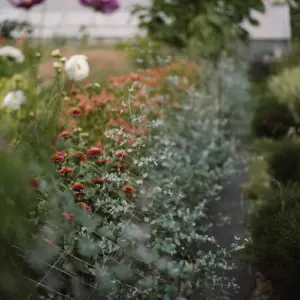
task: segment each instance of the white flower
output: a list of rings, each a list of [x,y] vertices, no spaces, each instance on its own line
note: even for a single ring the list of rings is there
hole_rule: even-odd
[[[25,59],[24,55],[20,49],[10,46],[3,46],[5,47],[0,47],[0,56],[8,57],[13,58],[16,62],[21,63],[23,63]]]
[[[79,81],[85,79],[89,74],[89,66],[86,55],[73,55],[66,61],[65,66],[65,70],[70,80]]]
[[[52,51],[51,54],[52,57],[58,57],[62,54],[61,53],[59,49],[56,49]]]
[[[13,110],[18,110],[25,101],[25,96],[23,91],[21,90],[14,90],[16,91],[12,91],[8,92],[4,98],[2,105]]]

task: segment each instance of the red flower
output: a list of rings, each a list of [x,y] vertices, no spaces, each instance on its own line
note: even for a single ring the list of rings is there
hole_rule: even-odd
[[[72,222],[75,217],[75,214],[73,213],[70,213],[66,214],[66,219],[70,224]]]
[[[92,180],[92,182],[93,184],[100,185],[104,184],[107,180],[106,178],[96,178]]]
[[[106,159],[100,159],[102,160],[97,160],[97,163],[100,164],[106,164],[110,161]]]
[[[90,157],[96,157],[102,155],[104,152],[102,148],[98,147],[90,147],[92,148],[88,149],[87,154]]]
[[[38,190],[40,186],[40,182],[39,181],[35,179],[31,179],[30,184],[31,182],[31,187],[32,185],[33,189]]]
[[[123,192],[128,195],[133,195],[135,192],[135,190],[132,186],[128,185],[123,188]]]
[[[79,191],[81,192],[77,192],[75,195],[75,199],[77,200],[81,198],[85,197],[86,193],[83,191]]]
[[[136,144],[136,139],[134,138],[130,139],[128,141],[129,146],[130,144],[132,147],[135,142]]]
[[[65,161],[66,153],[67,152],[58,152],[52,155],[52,161],[55,163],[61,164]]]
[[[72,136],[72,132],[67,130],[66,130],[62,132],[61,132],[58,137],[62,139],[66,139]]]
[[[75,183],[77,184],[74,184],[72,188],[74,192],[80,192],[84,189],[84,185],[80,183]]]
[[[45,239],[46,244],[50,247],[54,247],[55,245],[56,244],[52,241],[47,239]]]
[[[74,117],[78,117],[82,115],[82,110],[80,108],[76,107],[71,109],[70,109],[68,113],[70,113],[68,114]]]
[[[93,212],[92,211],[92,210],[91,206],[88,205],[84,202],[78,202],[77,205],[83,208],[89,213]]]
[[[72,157],[79,160],[80,162],[84,162],[88,160],[87,159],[86,155],[82,152],[75,152],[73,155],[72,153]]]
[[[119,172],[121,173],[125,173],[126,169],[125,165],[120,165],[119,168]]]
[[[122,158],[123,159],[128,157],[128,153],[126,152],[117,152],[115,155],[116,158]]]
[[[71,168],[69,167],[65,167],[59,170],[60,173],[66,175],[71,174],[75,171]]]

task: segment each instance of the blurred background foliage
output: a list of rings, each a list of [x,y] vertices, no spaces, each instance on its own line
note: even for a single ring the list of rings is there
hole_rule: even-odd
[[[133,10],[133,14],[138,14],[140,21],[140,27],[146,30],[149,36],[153,39],[166,42],[168,44],[180,49],[188,47],[189,43],[197,41],[199,45],[198,50],[202,49],[205,55],[213,58],[221,52],[226,47],[230,47],[233,39],[239,39],[245,41],[247,37],[247,32],[240,27],[241,21],[248,19],[252,25],[258,25],[257,20],[251,18],[249,10],[254,9],[263,12],[264,8],[263,1],[259,0],[251,0],[245,1],[233,0],[219,1],[215,0],[207,1],[179,0],[174,1],[154,0],[150,8],[137,5]]]

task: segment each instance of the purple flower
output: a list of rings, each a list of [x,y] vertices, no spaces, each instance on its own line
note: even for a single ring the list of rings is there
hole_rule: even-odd
[[[105,14],[113,13],[114,12],[119,9],[120,5],[118,0],[79,0],[82,5],[94,8],[97,11],[99,11]]]
[[[31,8],[36,5],[43,3],[46,0],[8,0],[10,4],[18,8],[30,9]]]

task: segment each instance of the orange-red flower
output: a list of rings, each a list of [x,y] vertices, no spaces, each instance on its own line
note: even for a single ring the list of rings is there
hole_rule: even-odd
[[[78,117],[82,115],[82,110],[80,108],[76,107],[71,109],[70,109],[68,113],[70,113],[68,114],[74,117]]]
[[[82,152],[76,152],[72,154],[72,156],[73,158],[79,160],[77,161],[83,162],[87,161],[87,159],[86,155]]]
[[[105,183],[107,180],[106,178],[94,178],[93,180],[92,178],[92,183],[97,185],[101,185]]]
[[[91,147],[91,148],[87,150],[87,155],[90,157],[96,157],[102,155],[104,152],[102,148],[98,147]]]
[[[133,187],[129,185],[128,185],[124,187],[123,188],[123,192],[128,195],[132,195],[136,192],[135,191],[134,187]]]
[[[24,45],[24,44],[26,40],[23,38],[19,38],[21,39],[18,39],[16,43],[19,47]]]
[[[52,155],[52,161],[55,163],[61,164],[65,161],[66,153],[67,152],[59,151],[61,152],[56,152],[56,153]]]
[[[66,131],[61,132],[58,137],[62,139],[66,139],[72,136],[72,132],[68,130],[64,130]]]
[[[74,170],[72,168],[68,167],[65,167],[61,169],[60,168],[59,173],[66,175],[68,175],[74,173]]]
[[[72,188],[74,192],[82,192],[80,191],[84,190],[85,186],[84,185],[80,183],[75,183],[77,184],[74,184]]]
[[[128,153],[126,152],[117,152],[115,155],[116,158],[122,158],[123,159],[128,157]]]
[[[83,208],[89,213],[93,212],[92,211],[92,210],[91,206],[90,206],[84,202],[78,202],[77,205]]]
[[[107,159],[101,159],[96,161],[97,163],[98,164],[103,165],[101,164],[106,164],[110,161]]]

